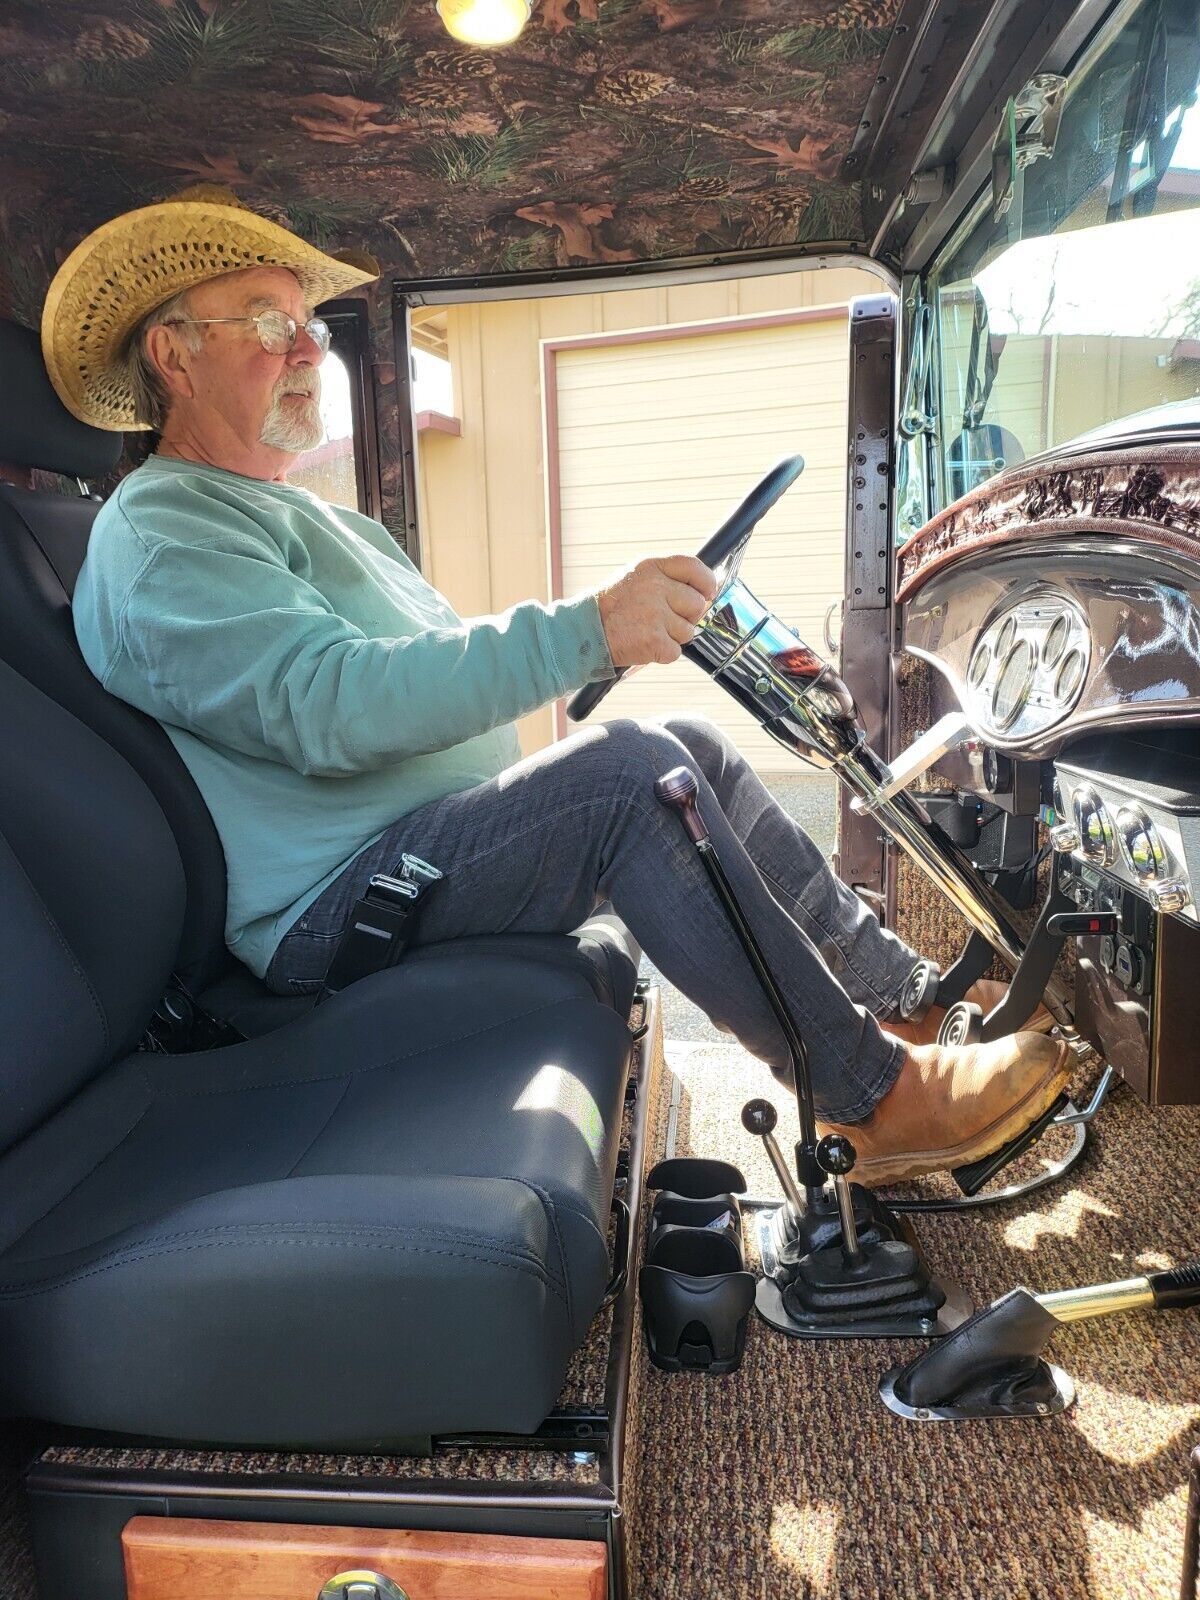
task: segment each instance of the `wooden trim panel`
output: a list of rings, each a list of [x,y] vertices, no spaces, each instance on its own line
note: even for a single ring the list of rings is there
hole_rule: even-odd
[[[314,1600],[328,1579],[347,1570],[366,1569],[393,1578],[413,1600],[605,1600],[607,1589],[607,1547],[601,1542],[423,1531],[136,1516],[121,1534],[129,1600]]]

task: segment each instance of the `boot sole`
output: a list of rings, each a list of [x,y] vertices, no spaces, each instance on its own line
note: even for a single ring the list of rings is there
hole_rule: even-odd
[[[905,1181],[946,1171],[982,1159],[1015,1138],[1042,1115],[1062,1091],[1069,1078],[1069,1046],[1062,1042],[1057,1060],[1025,1094],[999,1118],[975,1135],[955,1146],[931,1151],[915,1151],[864,1159],[855,1164],[853,1180],[872,1186],[887,1182]]]

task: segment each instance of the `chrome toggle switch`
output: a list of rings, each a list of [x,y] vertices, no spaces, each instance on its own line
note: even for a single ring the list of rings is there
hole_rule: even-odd
[[[1049,837],[1053,851],[1062,854],[1070,853],[1078,849],[1081,844],[1080,834],[1077,828],[1073,823],[1064,821],[1050,828]]]
[[[1176,879],[1167,879],[1146,884],[1146,892],[1155,910],[1164,913],[1176,913],[1188,906],[1191,901],[1190,887],[1184,881]]]

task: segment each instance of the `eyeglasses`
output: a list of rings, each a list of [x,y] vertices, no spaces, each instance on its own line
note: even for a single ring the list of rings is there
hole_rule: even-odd
[[[293,349],[300,326],[323,355],[330,350],[331,334],[328,324],[320,318],[312,318],[300,325],[295,319],[280,311],[271,310],[252,316],[196,319],[172,319],[166,325],[250,322],[255,325],[260,344],[269,354],[284,355]]]

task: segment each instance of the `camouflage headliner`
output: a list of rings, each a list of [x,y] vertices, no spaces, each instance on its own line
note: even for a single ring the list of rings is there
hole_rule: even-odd
[[[0,23],[0,215],[10,248],[0,276],[12,313],[33,322],[55,262],[87,231],[111,216],[199,181],[217,182],[319,245],[365,247],[406,278],[523,272],[570,265],[619,263],[818,241],[853,244],[864,237],[858,186],[843,175],[901,0],[538,0],[523,38],[499,53],[454,47],[428,0],[66,0],[9,0]]]

